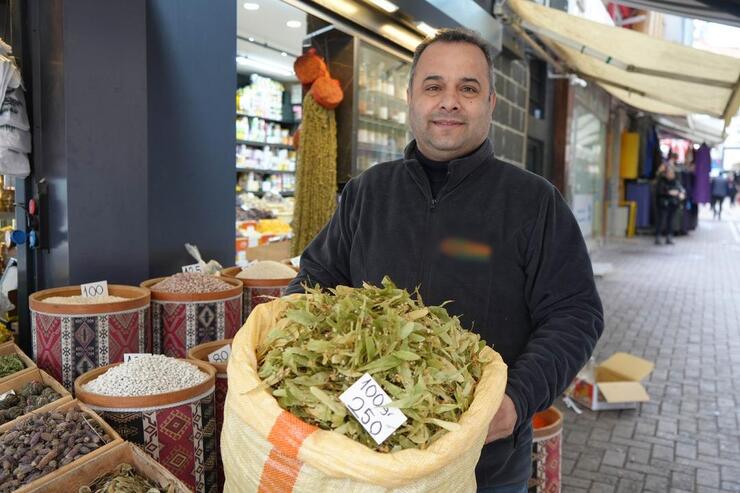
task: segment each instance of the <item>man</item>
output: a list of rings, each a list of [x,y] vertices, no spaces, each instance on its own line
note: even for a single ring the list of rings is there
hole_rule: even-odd
[[[657,216],[654,241],[656,245],[660,245],[660,234],[665,231],[666,244],[669,245],[675,244],[672,239],[673,233],[673,223],[675,212],[680,209],[681,202],[685,199],[685,192],[680,182],[677,177],[675,169],[670,163],[670,159],[668,164],[664,166],[658,176],[656,184],[656,208]]]
[[[301,283],[331,287],[340,284],[358,286],[365,280],[378,286],[386,274],[399,286],[411,290],[418,286],[425,303],[435,305],[450,299],[449,312],[461,316],[462,324],[476,331],[500,353],[509,367],[506,395],[491,424],[476,472],[480,491],[525,492],[531,466],[532,414],[549,406],[588,359],[603,328],[602,311],[584,241],[574,217],[557,191],[544,179],[496,159],[488,137],[495,100],[491,47],[474,33],[462,30],[441,30],[436,37],[421,44],[415,53],[408,93],[410,125],[415,138],[406,148],[404,160],[376,165],[346,184],[335,216],[306,249],[301,258],[301,271],[287,292],[302,292]]]
[[[713,217],[716,219],[721,220],[721,218],[723,203],[729,192],[728,181],[723,172],[719,174],[719,175],[711,179],[711,208],[713,212]]]

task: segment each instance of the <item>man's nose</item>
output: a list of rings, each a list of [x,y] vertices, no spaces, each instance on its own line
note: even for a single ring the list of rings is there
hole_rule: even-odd
[[[460,106],[459,99],[459,95],[455,87],[450,87],[445,89],[440,100],[440,109],[443,109],[447,111],[454,111],[459,110]]]

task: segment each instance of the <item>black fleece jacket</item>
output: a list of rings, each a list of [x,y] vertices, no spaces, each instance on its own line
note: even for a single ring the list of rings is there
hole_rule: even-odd
[[[448,181],[433,199],[428,178],[415,157],[414,141],[405,150],[405,159],[376,165],[352,180],[344,188],[336,214],[302,254],[300,272],[289,288],[288,293],[302,292],[301,283],[331,287],[338,285],[361,286],[363,281],[378,285],[386,274],[400,287],[412,290],[418,286],[425,303],[437,305],[451,299],[448,311],[461,317],[462,325],[477,332],[502,355],[509,368],[506,392],[516,407],[518,418],[513,436],[485,445],[476,472],[479,487],[498,486],[526,480],[531,473],[531,415],[550,406],[588,359],[603,329],[602,307],[593,279],[590,260],[579,227],[563,198],[550,183],[538,176],[496,159],[489,140],[471,155],[450,162]]]

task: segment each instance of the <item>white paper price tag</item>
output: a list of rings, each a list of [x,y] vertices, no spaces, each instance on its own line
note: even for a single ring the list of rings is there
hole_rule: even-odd
[[[369,373],[366,373],[340,396],[340,399],[375,441],[378,445],[384,441],[400,426],[408,419],[399,409],[382,407],[393,401]]]
[[[300,267],[300,262],[301,256],[297,256],[290,259],[291,265],[296,268]]]
[[[212,363],[226,363],[231,353],[231,345],[229,344],[224,346],[213,352],[208,355],[208,361]]]
[[[107,281],[98,282],[83,284],[80,286],[81,290],[82,297],[91,297],[108,296],[109,294]]]
[[[125,362],[129,362],[133,360],[137,359],[143,356],[150,355],[150,353],[125,353],[124,356],[123,361]]]
[[[2,394],[0,394],[0,401],[4,399],[6,396],[11,395],[15,395],[15,391],[11,389],[11,390],[8,391]]]
[[[200,264],[190,264],[192,265],[187,265],[182,267],[182,272],[187,273],[187,272],[192,273],[201,273],[203,272],[202,267]]]

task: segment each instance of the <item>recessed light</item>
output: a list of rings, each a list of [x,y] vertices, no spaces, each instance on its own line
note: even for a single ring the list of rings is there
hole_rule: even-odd
[[[290,20],[286,22],[286,26],[290,28],[298,28],[302,25],[300,21],[294,20]]]
[[[419,22],[416,27],[422,32],[426,35],[430,37],[436,35],[437,31],[438,30],[434,28],[424,22]]]
[[[367,0],[372,4],[384,10],[389,13],[393,13],[397,11],[399,7],[393,3],[387,0]]]
[[[281,52],[281,56],[286,57],[287,57],[287,53],[285,52]]]
[[[247,2],[243,4],[243,7],[247,10],[254,11],[259,9],[260,7],[260,5],[256,3],[252,2]]]

